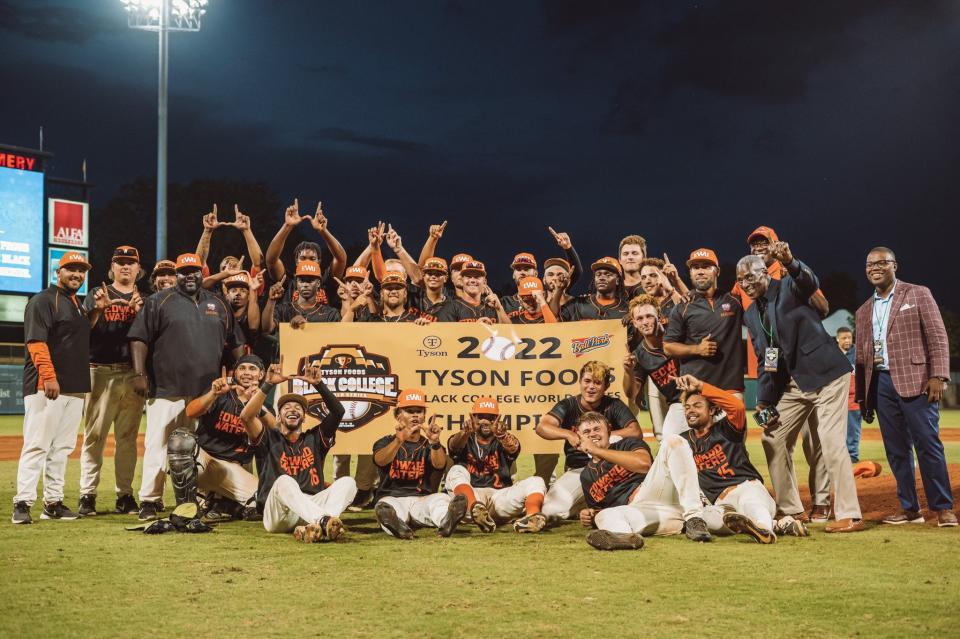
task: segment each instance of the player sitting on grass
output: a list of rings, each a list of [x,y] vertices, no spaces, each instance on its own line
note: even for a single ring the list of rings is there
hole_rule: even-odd
[[[343,525],[339,517],[356,495],[356,483],[352,477],[341,477],[325,489],[323,479],[323,465],[326,454],[333,447],[338,426],[345,410],[332,391],[319,379],[316,369],[308,370],[311,375],[299,377],[319,391],[326,409],[326,415],[317,427],[301,431],[309,404],[301,394],[287,393],[277,400],[277,429],[267,428],[259,418],[263,403],[274,386],[293,378],[281,374],[281,364],[269,366],[265,382],[247,403],[240,416],[249,438],[256,451],[259,479],[257,494],[257,510],[263,514],[263,526],[270,533],[292,533],[296,540],[311,543],[336,540],[343,534]]]
[[[520,441],[508,431],[499,416],[499,403],[489,396],[476,399],[464,430],[451,436],[448,441],[449,453],[456,465],[449,470],[445,482],[446,489],[456,495],[464,495],[473,521],[484,533],[494,532],[498,523],[502,524],[517,518],[512,526],[519,533],[540,532],[546,524],[546,518],[540,513],[546,491],[544,480],[534,475],[514,485],[510,468],[520,454]]]
[[[745,405],[736,395],[703,382],[691,375],[684,375],[676,380],[677,387],[683,391],[682,399],[686,421],[691,429],[681,434],[692,450],[697,469],[700,488],[711,503],[723,507],[722,522],[731,532],[747,534],[763,545],[776,542],[776,533],[803,536],[808,534],[804,523],[785,516],[775,527],[773,519],[776,511],[776,504],[763,484],[762,477],[751,462],[745,444],[746,426]],[[710,520],[711,529],[719,525],[720,521]],[[708,520],[720,513],[707,511]]]
[[[401,393],[394,414],[397,421],[395,434],[385,436],[373,444],[373,460],[379,469],[380,481],[376,496],[375,516],[384,531],[400,539],[412,539],[414,535],[411,526],[436,527],[441,537],[449,537],[466,514],[467,502],[465,495],[459,494],[452,498],[448,493],[433,493],[429,480],[432,471],[441,471],[446,467],[447,455],[439,440],[442,429],[435,421],[437,416],[430,417],[425,436],[421,430],[426,421],[426,400],[422,389],[408,389]]]
[[[674,535],[684,531],[690,540],[704,542],[712,539],[703,515],[696,470],[691,450],[686,440],[676,435],[665,436],[655,461],[646,443],[639,437],[627,437],[610,444],[610,424],[602,414],[588,411],[579,418],[577,428],[580,438],[578,449],[590,456],[590,460],[579,476],[588,508],[579,511],[582,525],[597,527],[587,537],[587,543],[600,550],[640,549],[643,545],[643,535]]]

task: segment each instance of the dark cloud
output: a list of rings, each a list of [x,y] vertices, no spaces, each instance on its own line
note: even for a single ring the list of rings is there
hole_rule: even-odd
[[[429,145],[413,141],[384,137],[365,135],[358,132],[341,128],[332,127],[316,130],[311,137],[318,140],[327,140],[346,143],[353,145],[408,153],[413,152],[421,152],[429,150]]]
[[[340,65],[297,63],[296,68],[308,74],[317,75],[343,75],[346,71],[345,67]]]
[[[42,5],[35,3],[20,3],[7,0],[0,0],[0,31],[43,42],[58,43],[83,44],[102,33],[116,33],[119,28],[87,10],[72,6]]]
[[[602,22],[606,22],[612,19],[619,20],[637,15],[643,8],[644,3],[639,0],[594,0],[590,1],[576,0],[542,0],[541,4],[544,22],[544,27],[548,35],[557,35],[569,32],[590,25]]]

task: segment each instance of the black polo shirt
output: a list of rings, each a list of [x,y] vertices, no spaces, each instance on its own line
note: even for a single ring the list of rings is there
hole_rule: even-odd
[[[633,373],[641,385],[649,378],[655,385],[668,404],[679,402],[681,394],[675,383],[676,378],[679,374],[676,360],[666,357],[662,350],[650,348],[642,341],[633,352],[637,362]]]
[[[609,508],[628,504],[631,494],[640,486],[646,475],[631,471],[621,466],[607,461],[591,459],[580,474],[581,487],[588,507],[596,509]],[[650,448],[641,438],[627,437],[609,445],[609,449],[619,451],[630,452],[638,450],[646,450],[649,454]]]
[[[148,297],[128,333],[128,339],[144,342],[148,347],[147,372],[150,382],[150,395],[157,398],[196,397],[206,392],[212,381],[219,374],[224,347],[230,350],[244,344],[243,334],[235,322],[232,310],[222,299],[201,288],[196,300],[180,291],[177,286],[154,294]]]
[[[603,414],[610,424],[611,431],[620,430],[637,419],[625,403],[619,399],[605,394],[595,411]],[[580,403],[580,395],[566,398],[557,403],[548,413],[558,420],[561,428],[569,430],[575,430],[577,420],[584,411]],[[573,447],[564,439],[565,469],[570,470],[584,467],[589,462],[589,456]]]
[[[24,338],[26,343],[43,341],[47,346],[61,393],[85,393],[90,391],[89,359],[90,355],[90,328],[87,314],[74,295],[54,284],[30,298],[26,306],[24,318]],[[23,397],[34,395],[40,388],[39,375],[28,350],[25,350],[25,358],[23,380]]]
[[[312,307],[302,308],[297,301],[279,302],[274,309],[274,320],[276,324],[287,323],[292,319],[298,315],[303,316],[308,323],[327,322],[339,322],[341,319],[341,314],[337,309],[319,302]]]
[[[262,512],[266,500],[277,478],[287,474],[296,480],[302,492],[309,495],[317,494],[324,489],[323,472],[323,464],[327,453],[335,442],[335,436],[329,440],[323,435],[324,428],[322,424],[307,431],[300,433],[296,440],[291,441],[281,433],[279,429],[263,427],[259,440],[253,443],[257,464],[258,477],[257,504],[258,511]]]
[[[629,300],[625,298],[616,299],[613,303],[605,305],[598,302],[595,294],[585,294],[576,297],[563,306],[561,313],[562,321],[598,320],[611,319],[621,319],[627,314]]]
[[[243,465],[250,462],[253,458],[254,452],[241,419],[240,415],[245,405],[234,389],[227,393],[217,397],[206,413],[200,417],[197,429],[197,436],[200,447],[214,458]],[[258,416],[262,417],[269,411],[272,415],[272,410],[265,406],[261,410]]]
[[[474,305],[462,299],[454,299],[436,314],[436,321],[441,322],[475,322],[482,318],[487,318],[497,322],[498,320],[498,315],[495,309],[482,302],[478,305]]]
[[[426,438],[422,437],[416,442],[404,441],[392,462],[385,466],[379,466],[379,484],[376,495],[377,500],[385,496],[393,496],[397,497],[426,495],[434,492],[429,485],[430,473],[435,470],[443,471],[443,468],[435,468],[431,460],[431,448]],[[373,448],[374,454],[391,443],[396,438],[392,433],[383,437],[375,442]]]
[[[90,363],[103,364],[131,363],[127,334],[138,312],[128,306],[115,304],[103,309],[97,322],[91,329],[90,340]],[[121,299],[127,301],[133,298],[133,293],[123,293],[115,289],[111,284],[107,288],[111,299]],[[91,313],[96,304],[93,293],[86,295],[84,302],[84,308],[87,314]]]
[[[717,344],[717,353],[710,358],[696,357],[680,359],[680,373],[693,375],[699,379],[724,390],[740,391],[744,388],[745,350],[742,341],[742,326],[743,310],[739,300],[727,292],[710,299],[694,292],[692,301],[678,304],[671,313],[663,341],[696,346],[708,333]]]
[[[500,441],[494,438],[489,442],[485,444],[479,441],[476,434],[471,434],[467,439],[465,447],[455,454],[451,454],[452,461],[465,467],[471,476],[471,486],[475,488],[485,488],[490,487],[498,489],[512,486],[511,466],[518,457],[520,452],[520,448],[514,453],[507,452]]]
[[[750,460],[745,443],[745,429],[738,429],[725,417],[713,424],[703,438],[699,438],[692,429],[680,434],[690,443],[698,473],[698,478],[701,489],[712,504],[726,488],[751,480],[763,481],[761,476]]]

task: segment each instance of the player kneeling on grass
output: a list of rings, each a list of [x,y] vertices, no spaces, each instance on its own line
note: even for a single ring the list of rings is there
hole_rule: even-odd
[[[514,485],[510,468],[520,454],[520,441],[508,431],[499,416],[499,403],[491,397],[481,397],[475,401],[465,429],[451,436],[448,441],[449,453],[455,464],[448,472],[445,482],[446,489],[456,495],[464,495],[473,521],[483,532],[494,532],[497,525],[516,519],[512,527],[519,533],[539,532],[546,525],[546,517],[540,513],[546,490],[543,479],[534,475]]]
[[[400,539],[412,539],[414,535],[411,526],[436,527],[441,537],[449,537],[466,514],[467,500],[462,493],[453,497],[446,493],[433,493],[429,484],[431,472],[444,470],[448,456],[439,439],[442,428],[435,422],[436,416],[430,418],[425,435],[420,431],[426,422],[426,404],[424,391],[417,389],[407,389],[400,394],[394,414],[397,421],[395,434],[385,436],[373,444],[373,459],[379,469],[380,481],[376,496],[375,515],[380,526],[388,533]]]
[[[318,426],[305,432],[301,430],[306,416],[307,401],[301,394],[291,393],[281,396],[277,402],[277,429],[266,428],[259,417],[264,401],[274,386],[293,378],[281,374],[281,366],[273,365],[268,368],[265,382],[242,410],[241,419],[257,455],[259,481],[257,493],[257,509],[263,516],[263,526],[270,533],[292,533],[296,540],[311,543],[337,540],[343,533],[343,525],[339,517],[352,501],[357,491],[355,479],[343,476],[324,489],[323,465],[326,454],[334,446],[337,429],[344,412],[343,406],[334,394],[320,379],[317,372],[298,377],[314,387],[322,397],[326,414]]]
[[[710,502],[723,508],[722,522],[731,532],[747,534],[763,545],[776,542],[776,533],[807,537],[806,526],[790,517],[784,517],[775,527],[773,519],[777,505],[763,484],[762,477],[750,461],[745,444],[746,426],[745,405],[735,394],[715,387],[690,375],[685,375],[676,379],[677,387],[683,391],[682,401],[687,425],[692,429],[681,434],[692,450],[701,489]],[[720,524],[718,511],[707,511],[710,527],[714,529]]]
[[[588,411],[579,418],[577,428],[580,438],[578,449],[590,457],[590,461],[580,474],[583,493],[588,507],[580,511],[581,524],[598,528],[586,537],[590,545],[601,550],[638,549],[643,547],[643,535],[674,535],[684,531],[690,540],[702,542],[710,541],[712,537],[703,518],[703,509],[692,452],[686,440],[677,435],[665,435],[655,461],[644,441],[637,437],[627,437],[610,444],[610,424],[602,414]]]

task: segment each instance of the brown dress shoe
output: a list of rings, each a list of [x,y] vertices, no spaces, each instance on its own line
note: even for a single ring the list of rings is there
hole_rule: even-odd
[[[938,527],[954,527],[958,526],[958,519],[955,513],[949,510],[936,511],[938,522]]]
[[[776,512],[775,519],[777,520],[781,519],[787,516],[789,516],[798,521],[805,523],[809,523],[810,519],[806,512],[801,512],[788,515],[779,510]]]
[[[809,516],[812,523],[823,523],[828,521],[830,517],[830,505],[814,505]]]
[[[914,511],[908,511],[900,509],[895,513],[883,518],[882,522],[885,524],[898,525],[909,523],[924,523],[924,517],[920,512]]]
[[[837,520],[832,524],[828,524],[825,528],[826,533],[846,533],[866,530],[866,526],[862,519],[854,519],[848,518]]]

